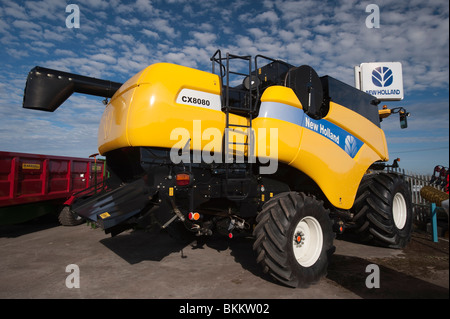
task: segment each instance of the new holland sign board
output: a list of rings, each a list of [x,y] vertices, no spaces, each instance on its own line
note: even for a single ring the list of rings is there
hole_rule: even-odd
[[[359,66],[355,66],[355,87],[361,90],[376,97],[382,101],[389,101],[402,100],[404,96],[403,88],[402,67],[401,62],[376,62],[372,63],[363,63]]]

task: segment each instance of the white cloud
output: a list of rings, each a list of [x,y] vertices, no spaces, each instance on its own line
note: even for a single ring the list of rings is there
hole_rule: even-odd
[[[259,28],[252,28],[248,29],[248,31],[255,39],[259,39],[265,36],[267,36],[267,32],[264,31]]]
[[[64,41],[66,38],[63,33],[57,32],[52,30],[46,29],[43,34],[44,39],[51,41],[53,40],[56,41]],[[65,31],[67,31],[63,28],[59,30]]]
[[[51,20],[55,20],[59,19],[64,22],[66,15],[65,9],[67,4],[61,1],[57,0],[46,0],[42,1],[26,1],[25,4],[29,18],[34,19],[41,19],[43,18]]]
[[[260,14],[255,17],[254,20],[256,22],[262,23],[266,22],[273,23],[277,23],[279,19],[277,15],[274,11],[267,11],[265,12]]]
[[[217,37],[216,34],[209,32],[201,32],[193,31],[195,32],[191,32],[191,34],[193,37],[193,41],[190,41],[191,43],[202,46],[203,47],[207,46],[210,44],[214,43]]]
[[[122,17],[116,17],[116,19],[115,20],[118,25],[125,26],[136,26],[142,23],[141,22],[139,19],[135,18],[126,19]]]
[[[135,38],[131,35],[127,34],[115,33],[108,36],[117,43],[120,44],[132,44],[135,42]]]
[[[13,22],[13,26],[20,29],[32,29],[41,30],[41,26],[37,24],[30,21],[22,20],[16,20]]]
[[[166,19],[158,18],[151,21],[152,26],[158,31],[163,32],[167,37],[172,38],[176,37],[179,35],[179,31],[177,31],[173,28],[175,27],[170,26],[168,21]]]
[[[136,8],[140,11],[147,12],[147,13],[151,13],[155,12],[155,9],[152,4],[150,0],[137,0],[135,6],[136,4]]]
[[[77,55],[73,52],[74,51],[68,50],[60,49],[56,49],[54,52],[55,55],[60,56],[68,56],[73,57]]]
[[[286,21],[292,21],[299,18],[307,18],[317,13],[316,11],[324,10],[328,7],[324,4],[319,6],[316,1],[310,0],[304,1],[276,1],[275,4],[276,7],[282,14],[281,18]]]
[[[296,36],[294,32],[290,31],[287,31],[283,29],[280,29],[278,33],[280,37],[284,42],[289,44],[293,42]]]
[[[141,32],[147,36],[151,38],[158,39],[160,38],[157,32],[152,31],[147,29],[142,29]]]
[[[111,5],[108,1],[102,0],[78,0],[79,6],[81,6],[82,9],[84,5],[85,6],[88,6],[96,10],[104,10],[110,7]]]
[[[104,62],[108,64],[112,64],[116,63],[116,59],[110,55],[102,54],[95,54],[90,56],[90,59],[97,61],[99,61]]]
[[[17,59],[30,56],[29,55],[29,53],[27,51],[21,50],[10,48],[5,50],[11,56]]]
[[[188,61],[186,58],[186,54],[182,52],[170,52],[165,55],[166,59],[167,57],[167,62],[182,65],[188,66],[185,64],[187,63],[191,65],[192,65],[192,61]]]
[[[10,16],[17,19],[27,19],[28,17],[25,11],[24,7],[23,7],[16,3],[12,1],[6,1],[3,3],[7,6],[4,9],[4,13],[6,16]]]

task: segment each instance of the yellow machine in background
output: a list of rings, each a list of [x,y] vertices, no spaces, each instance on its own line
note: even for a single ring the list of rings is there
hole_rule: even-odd
[[[410,189],[402,177],[384,170],[389,157],[384,133],[380,126],[380,118],[388,117],[388,110],[379,110],[376,98],[328,76],[319,77],[310,66],[296,67],[285,62],[261,56],[238,56],[229,54],[224,58],[219,50],[212,56],[212,73],[167,63],[158,63],[149,66],[122,84],[79,76],[37,67],[30,72],[24,98],[24,107],[54,111],[73,91],[110,97],[99,126],[98,145],[112,176],[102,194],[73,203],[73,212],[95,222],[113,236],[128,228],[156,219],[164,230],[180,223],[197,236],[210,235],[214,232],[227,234],[231,238],[238,232],[252,232],[255,238],[254,248],[258,263],[277,280],[289,286],[305,286],[316,281],[325,274],[335,234],[352,229],[364,240],[390,247],[404,247],[409,241],[412,225]],[[260,60],[267,61],[263,67],[257,67]]]

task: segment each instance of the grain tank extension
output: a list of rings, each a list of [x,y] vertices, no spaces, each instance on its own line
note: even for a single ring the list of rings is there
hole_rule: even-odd
[[[157,63],[149,66],[122,84],[46,69],[34,69],[30,72],[24,99],[24,107],[53,111],[74,91],[111,98],[106,107],[99,126],[98,146],[111,174],[107,191],[85,200],[78,200],[71,206],[74,212],[96,223],[108,233],[115,235],[127,229],[156,220],[162,228],[174,231],[177,225],[183,225],[186,231],[198,236],[221,233],[231,238],[240,232],[251,232],[255,239],[253,247],[259,264],[278,281],[289,286],[307,286],[325,275],[329,259],[334,250],[333,241],[335,234],[346,230],[355,232],[365,241],[388,247],[402,248],[409,242],[412,224],[410,189],[401,176],[385,171],[389,157],[385,136],[379,120],[387,116],[387,111],[379,112],[376,98],[329,76],[320,76],[309,66],[297,66],[259,55],[255,57],[225,54],[218,51],[211,57],[212,73],[168,63]],[[36,71],[47,75],[36,80]]]

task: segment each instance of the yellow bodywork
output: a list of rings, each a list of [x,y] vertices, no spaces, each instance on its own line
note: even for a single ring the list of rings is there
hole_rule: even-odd
[[[286,87],[274,86],[267,89],[261,98],[261,105],[260,116],[253,120],[253,125],[255,132],[262,127],[278,128],[278,160],[287,163],[291,166],[303,172],[315,181],[333,205],[339,208],[348,209],[352,207],[360,181],[370,165],[379,160],[388,160],[388,153],[384,133],[381,129],[364,117],[353,111],[338,104],[330,102],[330,109],[327,115],[320,121],[314,121],[301,111],[302,107],[292,90]],[[360,140],[361,146],[353,158],[345,150],[337,146],[336,142],[326,136],[325,126],[334,125],[344,130],[347,136],[351,135]],[[272,106],[277,108],[270,117],[262,117],[263,104],[275,102]],[[280,120],[280,113],[285,112],[279,107],[288,108],[295,108],[293,113],[286,112],[289,117]],[[292,115],[304,116],[302,126],[293,122]],[[317,130],[309,129],[305,121],[318,123]],[[323,134],[320,133],[320,125],[324,125]],[[346,137],[341,135],[340,138]]]
[[[376,161],[389,159],[383,131],[364,117],[345,107],[331,102],[328,114],[321,120],[310,119],[303,111],[302,106],[292,89],[280,86],[273,86],[266,89],[261,98],[261,106],[259,116],[252,121],[255,138],[255,156],[261,158],[268,158],[285,163],[303,172],[315,181],[333,205],[339,208],[348,209],[352,207],[359,184],[368,167]],[[148,67],[129,79],[114,95],[105,110],[100,123],[98,139],[99,150],[101,154],[124,147],[159,147],[169,149],[175,146],[179,149],[191,138],[190,149],[195,150],[207,150],[221,153],[227,115],[221,111],[221,81],[217,75],[181,66],[165,63],[158,63]],[[229,113],[229,122],[235,124],[248,125],[248,118]],[[248,151],[243,145],[235,147],[236,153],[243,152],[248,156]],[[238,136],[243,134],[235,134],[246,129],[236,129],[232,135]],[[347,148],[347,143],[351,149],[353,154]],[[245,142],[249,137],[245,134]]]

